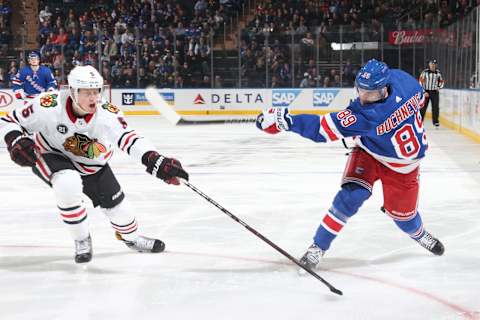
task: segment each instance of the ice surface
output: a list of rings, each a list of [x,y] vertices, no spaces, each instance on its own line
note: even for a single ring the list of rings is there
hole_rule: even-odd
[[[373,196],[349,222],[327,253],[320,274],[344,292],[344,297],[336,296],[311,276],[300,277],[289,261],[213,206],[187,188],[170,186],[145,174],[142,166],[118,151],[111,163],[139,220],[142,234],[156,236],[166,242],[167,252],[159,254],[141,254],[133,252],[116,240],[106,217],[90,206],[89,219],[94,249],[93,261],[86,266],[76,265],[73,260],[73,243],[57,212],[52,192],[28,170],[17,167],[11,162],[4,146],[0,151],[0,320],[60,319],[64,320],[109,319],[468,319],[480,319],[480,146],[447,129],[428,130],[430,148],[421,168],[421,193],[419,209],[423,217],[426,229],[443,241],[447,250],[443,257],[433,256],[401,232],[387,216],[381,213],[382,195],[380,185],[375,187]],[[316,144],[293,134],[267,135],[257,130],[253,124],[217,124],[171,127],[159,117],[129,117],[130,124],[153,141],[163,154],[177,157],[189,171],[194,185],[294,256],[299,257],[310,244],[312,236],[338,189],[346,157],[342,143]]]

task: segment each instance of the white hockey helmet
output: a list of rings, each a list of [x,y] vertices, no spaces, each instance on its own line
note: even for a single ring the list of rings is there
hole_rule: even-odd
[[[101,102],[101,98],[103,94],[104,81],[103,78],[97,70],[93,67],[89,65],[84,66],[77,66],[73,68],[70,72],[68,76],[68,86],[70,89],[71,95],[76,104],[78,100],[78,89],[92,89],[96,88],[99,89],[99,103]]]
[[[72,69],[68,76],[68,83],[70,88],[80,89],[83,88],[94,88],[103,89],[103,78],[97,70],[93,67],[89,65],[85,66],[77,66]]]

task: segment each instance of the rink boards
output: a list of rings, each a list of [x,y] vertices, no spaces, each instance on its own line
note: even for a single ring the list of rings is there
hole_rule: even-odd
[[[445,89],[440,91],[440,119],[441,125],[444,125],[461,133],[478,142],[480,142],[480,90],[459,90]]]
[[[277,107],[288,107],[294,113],[302,113],[323,114],[345,108],[356,95],[354,88],[323,88],[313,89],[289,88],[267,89],[158,89],[167,103],[171,106],[188,121],[213,121],[217,120],[232,121],[255,118],[259,111],[272,106]],[[445,89],[441,90],[440,103],[441,124],[457,131],[475,140],[480,143],[480,90],[459,90]],[[144,89],[113,89],[109,94],[113,103],[119,107],[128,115],[155,115],[159,113],[152,107],[145,97]],[[4,114],[14,108],[17,103],[11,90],[5,89],[0,91],[0,115]]]

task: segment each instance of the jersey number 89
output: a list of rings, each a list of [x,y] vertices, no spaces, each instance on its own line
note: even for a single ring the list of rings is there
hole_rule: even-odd
[[[337,118],[341,123],[342,126],[346,128],[347,127],[355,123],[357,120],[356,116],[352,114],[353,113],[349,110],[347,109],[337,113]]]

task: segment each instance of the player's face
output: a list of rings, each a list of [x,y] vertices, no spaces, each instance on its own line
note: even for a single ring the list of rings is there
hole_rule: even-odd
[[[431,71],[435,71],[436,67],[436,64],[431,62],[429,64],[429,68]]]
[[[38,58],[29,58],[28,61],[31,66],[39,66],[39,65],[40,62]]]
[[[83,111],[90,114],[90,113],[94,113],[96,111],[97,101],[99,100],[100,96],[100,90],[95,88],[91,88],[93,89],[79,89],[78,92],[78,105],[82,111]]]
[[[357,90],[359,97],[361,103],[364,104],[373,103],[383,99],[385,96],[385,92],[386,88],[378,89],[380,90],[367,90],[359,88],[357,88]]]

